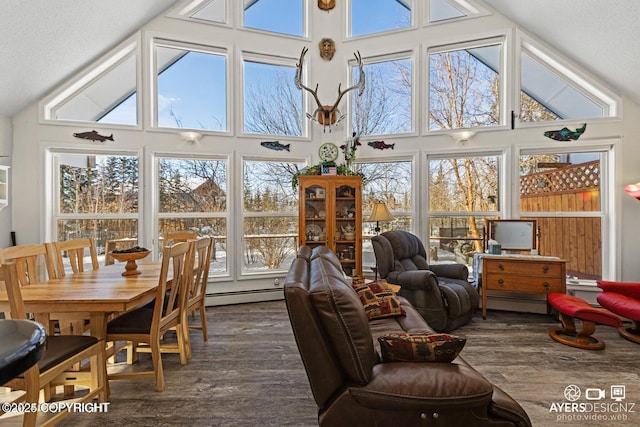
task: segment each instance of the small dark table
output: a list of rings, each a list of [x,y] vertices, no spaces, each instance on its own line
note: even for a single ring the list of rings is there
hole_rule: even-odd
[[[46,338],[46,332],[44,328],[41,324],[27,320],[10,320],[0,319],[0,386],[24,372],[38,362],[44,354]]]

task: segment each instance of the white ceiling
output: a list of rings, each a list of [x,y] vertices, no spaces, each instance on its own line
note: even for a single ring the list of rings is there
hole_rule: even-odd
[[[0,64],[0,116],[12,116],[28,105],[42,97],[62,82],[133,33],[151,19],[179,0],[46,0],[6,1],[0,2],[0,50],[2,57]],[[552,46],[615,90],[640,104],[640,80],[637,76],[640,69],[640,31],[637,22],[640,17],[640,1],[634,0],[484,0],[491,6],[531,33]]]
[[[12,116],[33,102],[39,99],[88,64],[129,36],[150,20],[179,0],[31,0],[25,1],[3,0],[0,5],[0,116]]]

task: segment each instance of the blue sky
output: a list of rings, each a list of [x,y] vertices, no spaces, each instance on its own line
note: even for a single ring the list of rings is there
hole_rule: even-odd
[[[158,79],[158,125],[162,127],[176,127],[213,130],[226,130],[226,85],[230,82],[226,75],[225,56],[198,52],[190,52],[161,73]],[[259,0],[246,10],[244,20],[245,26],[275,32],[301,36],[303,32],[303,2],[308,1],[312,13],[316,12],[315,0]],[[357,18],[352,24],[353,34],[358,35],[388,30],[401,26],[408,25],[410,13],[395,0],[351,0],[353,10],[352,15]],[[104,121],[123,123],[130,122],[135,116],[135,96],[132,96],[113,111],[106,116]],[[265,79],[264,67],[253,67],[245,67],[245,86],[259,86],[258,79]],[[233,75],[240,75],[236,69]],[[390,15],[399,18],[389,19]]]

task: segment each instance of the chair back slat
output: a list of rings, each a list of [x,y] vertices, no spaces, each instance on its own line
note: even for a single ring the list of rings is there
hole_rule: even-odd
[[[0,281],[4,282],[5,289],[7,293],[10,307],[11,319],[27,319],[25,307],[20,288],[20,284],[18,275],[17,264],[13,262],[9,262],[0,264]]]
[[[213,242],[213,237],[205,237],[197,240],[195,244],[194,253],[195,257],[194,264],[194,280],[191,281],[191,285],[187,293],[187,299],[194,298],[202,294],[206,293],[206,289],[211,261],[211,257]]]
[[[64,255],[66,254],[70,266],[73,273],[76,273],[85,271],[85,263],[84,265],[85,252],[88,252],[92,269],[95,270],[99,268],[96,246],[93,238],[80,238],[61,241],[53,242],[55,253],[56,265],[58,277],[64,277],[66,274],[65,268]]]
[[[58,277],[54,265],[54,256],[53,249],[50,243],[44,243],[40,244],[26,244],[8,247],[0,250],[0,263],[5,263],[12,260],[16,265],[17,274],[18,280],[21,286],[25,286],[31,283]],[[46,270],[46,277],[42,271],[42,265],[44,265]]]
[[[186,291],[190,285],[190,281],[193,280],[193,275],[189,273],[193,271],[193,250],[195,242],[180,242],[170,246],[164,246],[163,251],[161,269],[157,291],[151,330],[163,332],[163,330],[173,323],[180,315],[185,303]]]

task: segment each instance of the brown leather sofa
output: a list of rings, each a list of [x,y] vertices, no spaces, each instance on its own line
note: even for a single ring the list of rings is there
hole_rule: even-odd
[[[394,230],[373,237],[372,242],[379,274],[390,283],[403,286],[399,294],[407,298],[435,331],[450,331],[469,322],[479,305],[479,294],[476,288],[468,283],[468,268],[461,264],[429,264],[424,246],[418,237],[406,231]]]
[[[288,273],[284,289],[286,303],[292,327],[318,409],[319,426],[531,426],[531,422],[522,407],[508,395],[490,382],[458,356],[452,363],[431,362],[404,362],[382,363],[377,338],[388,333],[434,332],[405,298],[398,297],[407,315],[368,320],[359,297],[344,277],[338,258],[325,247],[310,248],[305,246],[300,249]]]

